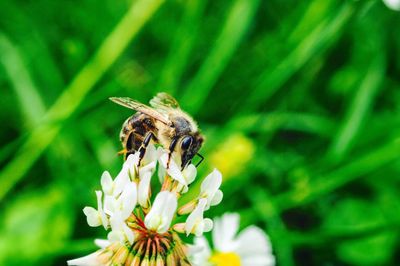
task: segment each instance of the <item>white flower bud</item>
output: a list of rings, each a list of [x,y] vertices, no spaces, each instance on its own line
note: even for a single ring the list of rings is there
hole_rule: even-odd
[[[103,225],[106,230],[108,225],[108,220],[106,215],[103,210],[102,203],[102,192],[100,191],[96,191],[98,210],[97,210],[92,207],[85,207],[83,210],[84,214],[86,215],[89,226],[96,227],[102,225]]]
[[[157,231],[159,233],[165,233],[169,228],[173,217],[176,211],[177,207],[177,199],[174,193],[167,191],[163,191],[157,194],[152,207],[150,211],[145,218],[145,224],[148,229]]]
[[[168,163],[168,153],[164,153],[160,156],[159,160],[160,162],[160,166],[164,168],[169,176],[173,179],[178,181],[181,184],[185,186],[189,185],[188,184],[183,175],[181,171],[181,169],[172,157],[169,163],[169,167],[167,167]]]
[[[140,180],[138,188],[138,201],[140,205],[144,208],[148,208],[149,204],[149,200],[150,184],[152,173],[148,171],[144,173],[143,173]]]
[[[127,240],[131,245],[133,243],[134,239],[134,233],[127,225],[124,220],[120,215],[120,213],[118,213],[113,216],[110,219],[111,226],[112,230],[108,235],[108,239],[112,242],[114,241],[118,241],[124,244]]]
[[[122,218],[122,219],[126,220],[131,214],[135,207],[137,203],[137,188],[136,183],[132,182],[127,182],[122,192],[118,197],[110,196],[106,196],[104,201],[104,205],[105,211],[108,215],[113,216],[118,212]]]
[[[222,182],[222,176],[220,172],[216,169],[214,169],[213,172],[208,175],[204,180],[201,185],[201,187],[200,198],[204,198],[208,201],[205,207],[205,210],[209,210],[210,206],[214,206],[220,203],[223,197],[223,193],[222,192],[219,188]]]
[[[213,224],[212,220],[208,218],[203,218],[204,211],[207,203],[206,199],[202,198],[199,202],[195,209],[193,211],[188,217],[186,221],[185,230],[187,236],[191,233],[195,234],[197,236],[201,236],[204,232],[208,232],[212,230]]]
[[[102,189],[106,196],[107,195],[112,195],[114,187],[114,183],[110,174],[108,171],[104,171],[101,177],[101,183]]]

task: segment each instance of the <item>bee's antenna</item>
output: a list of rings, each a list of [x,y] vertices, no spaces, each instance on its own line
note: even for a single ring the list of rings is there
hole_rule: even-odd
[[[196,165],[196,167],[198,167],[204,159],[204,158],[201,154],[197,153],[196,155],[200,157],[201,159]]]

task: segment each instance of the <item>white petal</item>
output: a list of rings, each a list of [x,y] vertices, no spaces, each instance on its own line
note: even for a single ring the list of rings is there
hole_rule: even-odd
[[[151,176],[153,174],[156,166],[156,161],[152,161],[154,162],[149,163],[143,167],[142,166],[139,170],[139,178],[141,179],[144,174],[148,172],[150,172]]]
[[[201,185],[201,191],[216,191],[220,186],[222,182],[222,176],[220,172],[216,169],[214,169],[204,180]]]
[[[116,232],[118,231],[122,231],[123,229],[123,222],[119,213],[114,213],[116,214],[111,217],[110,218],[110,224],[112,231]]]
[[[187,185],[187,183],[180,169],[180,168],[172,158],[169,163],[169,168],[167,168],[168,158],[168,154],[163,154],[160,158],[160,163],[162,166],[163,167],[167,169],[167,172],[170,177],[184,185]]]
[[[163,184],[165,177],[166,173],[166,169],[162,166],[160,165],[157,172],[159,181],[162,185]]]
[[[183,171],[183,174],[188,185],[190,184],[194,181],[197,174],[197,169],[193,164],[189,164]]]
[[[122,210],[121,216],[122,214],[122,219],[125,220],[130,216],[136,205],[137,201],[137,190],[136,183],[132,182],[128,182],[125,187],[121,195],[122,206]]]
[[[89,226],[94,227],[100,226],[102,223],[101,218],[98,211],[92,207],[85,207],[83,210],[83,211],[87,218],[87,222]]]
[[[383,1],[387,7],[391,9],[396,11],[400,11],[400,0],[383,0]]]
[[[162,219],[161,214],[155,213],[151,213],[147,214],[145,221],[146,228],[149,229],[158,231],[162,222]]]
[[[114,181],[114,187],[113,196],[117,196],[121,193],[123,189],[126,184],[127,183],[131,181],[131,179],[136,178],[137,172],[138,172],[137,167],[137,166],[139,159],[139,153],[137,152],[134,154],[129,155],[122,168],[120,172],[117,176]]]
[[[213,198],[211,199],[210,204],[211,206],[215,206],[219,204],[222,200],[223,198],[223,194],[221,190],[217,190],[215,193]]]
[[[113,190],[113,186],[114,184],[111,176],[109,172],[108,171],[104,171],[101,177],[101,182],[102,190],[104,191],[105,195],[111,195]]]
[[[181,193],[183,194],[187,193],[189,189],[188,186],[182,186],[182,188],[180,190]]]
[[[220,172],[214,168],[213,172],[208,175],[203,181],[201,185],[201,188],[200,197],[204,197],[207,198],[207,205],[206,209],[208,209],[215,194],[218,190],[222,182],[222,176]]]
[[[187,185],[187,183],[180,170],[180,169],[177,164],[173,163],[172,159],[169,166],[169,169],[168,167],[167,172],[173,179],[178,181],[179,182],[184,185]]]
[[[109,215],[112,216],[115,211],[116,213],[116,206],[118,205],[115,198],[112,196],[106,195],[104,201],[104,212]]]
[[[145,208],[147,208],[149,204],[148,205],[149,193],[151,177],[151,172],[146,172],[141,178],[138,188],[138,201],[141,206]]]
[[[169,228],[176,211],[177,207],[177,199],[175,194],[173,193],[168,192],[168,196],[165,202],[165,206],[162,213],[163,219],[161,226],[158,231],[160,233],[165,233]]]
[[[134,233],[124,222],[123,227],[123,231],[125,235],[126,239],[131,245],[133,244],[135,237]]]
[[[157,158],[158,154],[156,148],[153,144],[151,144],[147,146],[145,154],[141,162],[141,165],[145,166],[146,165],[153,162],[157,161]]]
[[[241,258],[241,265],[244,266],[275,266],[275,258],[274,256],[270,256],[267,254],[266,254],[259,257],[251,257]]]
[[[123,168],[117,176],[114,181],[114,185],[113,196],[116,197],[121,193],[125,185],[129,182],[130,182],[130,178],[128,173],[128,169],[125,167],[123,167]]]
[[[101,191],[97,191],[95,192],[97,197],[98,211],[100,215],[102,223],[105,229],[107,229],[109,223],[106,215],[104,211],[103,212],[102,201],[102,193]]]
[[[130,244],[132,244],[134,240],[134,234],[132,231],[126,224],[120,215],[120,213],[116,213],[115,215],[111,217],[110,221],[112,230],[108,235],[108,239],[113,242],[118,241],[124,244],[128,240]]]
[[[114,230],[109,233],[108,232],[107,238],[108,238],[110,242],[119,242],[123,243],[125,238],[124,235],[125,234],[121,231],[116,231]]]
[[[214,220],[214,229],[212,235],[214,246],[217,251],[222,252],[231,252],[237,249],[239,242],[234,239],[239,227],[240,216],[236,213],[229,213],[223,215],[223,216]]]
[[[98,257],[100,251],[97,251],[95,252],[83,257],[67,261],[67,265],[76,266],[103,266],[103,264],[99,262]]]
[[[200,228],[201,232],[197,230],[197,225],[198,227],[199,223],[203,222],[203,217],[204,209],[207,203],[207,200],[203,198],[198,203],[195,209],[191,212],[186,221],[185,228],[186,235],[196,232],[197,235],[202,234],[202,228]]]
[[[127,168],[131,173],[132,174],[136,169],[139,162],[140,157],[140,153],[138,152],[133,153],[135,154],[130,154],[125,162],[123,166]]]
[[[202,236],[203,237],[198,237],[194,238],[194,244],[190,246],[188,250],[189,254],[189,259],[193,266],[206,266],[210,265],[208,261],[211,256],[211,250],[206,238]]]
[[[271,244],[267,235],[259,228],[255,226],[248,227],[238,235],[237,239],[239,243],[239,246],[236,251],[242,258],[252,258],[257,257],[262,259],[266,261],[270,261],[272,256],[271,251]],[[252,243],[257,243],[257,245],[252,245]]]
[[[213,221],[211,219],[207,218],[206,217],[203,221],[204,225],[203,231],[206,232],[210,232],[213,228]]]
[[[167,191],[163,191],[158,193],[155,199],[152,207],[150,211],[145,218],[145,224],[148,229],[155,230],[160,233],[165,233],[169,229],[172,219],[175,214],[177,206],[177,199],[174,193]]]
[[[109,240],[105,239],[95,239],[94,241],[95,245],[103,249],[104,249],[110,245],[112,243]]]

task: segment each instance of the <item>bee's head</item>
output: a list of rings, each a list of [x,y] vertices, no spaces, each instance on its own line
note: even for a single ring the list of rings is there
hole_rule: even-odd
[[[178,144],[180,149],[181,155],[181,164],[182,170],[187,164],[191,163],[192,158],[196,155],[201,147],[204,140],[204,139],[201,134],[197,133],[196,133],[192,135],[185,135],[181,137],[179,142]]]

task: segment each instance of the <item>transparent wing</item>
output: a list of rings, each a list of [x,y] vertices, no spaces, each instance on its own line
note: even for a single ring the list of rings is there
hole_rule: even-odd
[[[146,105],[139,102],[128,97],[110,97],[110,100],[114,102],[127,108],[132,109],[152,117],[167,125],[170,125],[170,121],[163,115],[154,109]]]
[[[162,112],[166,112],[171,109],[178,109],[180,108],[178,103],[176,99],[167,93],[161,92],[162,93],[158,93],[155,97],[150,100],[150,105],[156,109]]]

